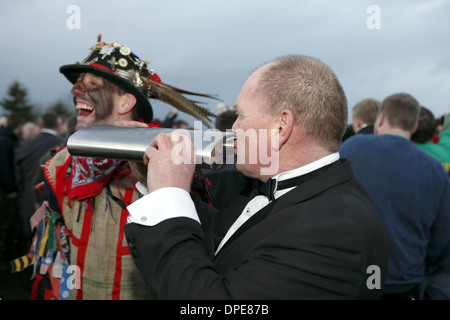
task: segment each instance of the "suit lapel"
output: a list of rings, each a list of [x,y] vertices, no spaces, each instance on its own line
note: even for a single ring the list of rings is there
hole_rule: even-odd
[[[236,239],[245,232],[258,223],[265,219],[271,210],[275,203],[275,201],[273,201],[250,217],[246,222],[239,227],[222,247],[219,251],[218,254],[219,254],[227,247]],[[216,245],[216,249],[221,240],[225,235],[224,233],[217,243]],[[247,201],[246,205],[249,202]],[[245,205],[244,206],[242,209],[244,209]],[[226,232],[228,229],[224,231]]]
[[[221,209],[219,214],[213,226],[213,230],[214,248],[217,248],[220,242],[226,234],[228,230],[240,215],[244,209],[247,204],[250,200],[249,198],[237,194],[233,194],[230,198],[227,204]]]
[[[259,211],[248,220],[234,233],[217,254],[215,260],[221,258],[222,254],[230,250],[235,253],[236,250],[240,251],[244,249],[246,250],[252,246],[253,242],[243,242],[236,241],[241,235],[263,220],[267,217],[295,204],[305,201],[334,186],[354,178],[350,164],[347,160],[341,159],[333,165],[326,168],[320,174],[312,176],[312,178],[305,181],[299,186],[271,203]],[[246,203],[241,207],[239,214],[235,213],[235,217],[226,229],[221,231],[223,233],[218,241],[222,239],[229,227],[239,215],[245,207]],[[239,255],[231,254],[239,258]],[[216,248],[219,243],[217,241]]]
[[[282,209],[307,200],[308,199],[314,197],[318,194],[336,185],[350,180],[354,178],[354,176],[349,162],[344,159],[340,159],[331,166],[327,168],[319,175],[314,176],[314,178],[306,181],[296,188],[276,200],[272,211],[278,211]]]

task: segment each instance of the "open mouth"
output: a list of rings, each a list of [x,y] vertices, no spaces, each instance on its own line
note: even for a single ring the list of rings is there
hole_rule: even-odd
[[[78,116],[89,116],[94,110],[93,108],[86,104],[81,102],[77,102],[76,106],[76,110],[78,110],[79,111]]]

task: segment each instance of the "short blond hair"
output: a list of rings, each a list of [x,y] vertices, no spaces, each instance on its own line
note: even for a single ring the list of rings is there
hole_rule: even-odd
[[[296,125],[301,126],[315,142],[332,152],[338,151],[347,125],[348,109],[345,93],[337,77],[329,67],[316,58],[302,55],[288,55],[276,59],[269,63],[261,75],[256,88],[256,94],[262,97],[263,107],[268,113],[275,115],[286,108],[292,111],[295,117]]]
[[[374,125],[380,109],[381,102],[375,99],[371,98],[367,98],[360,101],[354,106],[352,111],[352,115],[354,119],[361,119],[365,124],[370,125]]]

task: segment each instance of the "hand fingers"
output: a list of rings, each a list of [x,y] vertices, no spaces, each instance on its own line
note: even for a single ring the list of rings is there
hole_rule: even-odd
[[[149,146],[146,150],[144,154],[143,161],[145,165],[148,165],[150,159],[155,156],[158,152],[170,153],[172,161],[179,162],[179,158],[183,158],[184,162],[192,160],[193,152],[193,144],[190,136],[181,133],[177,131],[174,131],[169,133],[163,134],[165,133],[158,134],[152,141]],[[172,158],[177,155],[176,159]]]
[[[171,143],[168,134],[160,133],[151,141],[150,145],[146,150],[143,157],[143,161],[145,165],[148,165],[150,159],[154,153],[158,151],[159,150],[167,149],[169,148]]]
[[[150,144],[150,148],[151,147],[157,150],[161,150],[165,149],[170,148],[171,142],[169,136],[169,134],[164,133],[160,133],[154,138]]]

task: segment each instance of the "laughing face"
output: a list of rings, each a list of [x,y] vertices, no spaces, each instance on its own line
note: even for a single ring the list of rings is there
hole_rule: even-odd
[[[118,87],[102,78],[90,73],[82,73],[74,85],[71,92],[72,93],[75,106],[78,112],[76,131],[95,124],[111,124],[115,119],[114,114],[115,102],[119,91]]]

